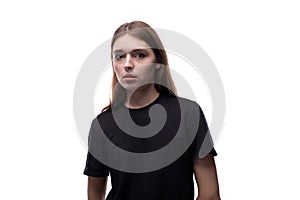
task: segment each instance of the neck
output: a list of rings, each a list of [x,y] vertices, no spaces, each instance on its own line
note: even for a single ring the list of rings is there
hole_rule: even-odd
[[[127,91],[127,98],[125,104],[127,107],[132,108],[140,108],[148,105],[154,101],[159,95],[154,86],[154,84],[150,84],[152,85],[146,85],[141,87],[135,91],[134,92],[130,91]]]

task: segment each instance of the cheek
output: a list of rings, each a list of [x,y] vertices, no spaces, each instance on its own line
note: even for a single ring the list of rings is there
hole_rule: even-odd
[[[143,72],[143,76],[144,75],[146,79],[153,79],[155,72],[155,67],[151,65],[151,66],[146,67],[148,68],[144,68]]]
[[[156,69],[154,64],[150,64],[152,65],[149,65],[147,69],[148,73],[152,73],[150,74],[155,73],[155,69]]]
[[[119,67],[116,65],[114,65],[113,68],[113,70],[117,77],[119,77],[120,73],[120,67]]]

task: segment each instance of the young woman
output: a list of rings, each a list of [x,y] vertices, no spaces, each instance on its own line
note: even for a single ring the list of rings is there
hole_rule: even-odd
[[[172,79],[168,63],[167,55],[162,43],[157,34],[148,24],[140,21],[122,24],[116,31],[112,39],[111,50],[113,73],[110,104],[104,108],[100,114],[93,120],[90,131],[89,140],[89,150],[84,174],[88,176],[88,200],[105,200],[107,177],[111,176],[112,188],[107,196],[106,200],[194,200],[194,190],[193,173],[195,176],[198,188],[197,200],[207,199],[214,200],[220,199],[216,168],[214,160],[216,153],[210,140],[205,140],[209,134],[208,127],[203,112],[197,103],[177,96],[175,86]],[[150,152],[156,152],[172,143],[177,145],[171,147],[170,155],[161,153],[157,159],[134,160],[128,157],[120,157],[119,147],[129,152],[145,155]],[[129,115],[137,126],[144,127],[152,123],[158,123],[157,126],[150,126],[144,131],[134,128],[125,131],[116,121],[114,117],[125,110],[129,111]],[[144,168],[139,167],[136,172],[128,170],[116,169],[116,163],[121,163],[134,169],[138,161],[142,161]],[[106,138],[118,147],[108,148],[103,142]],[[155,112],[150,108],[156,105],[162,106],[164,110]],[[163,126],[160,130],[153,130],[158,126],[159,122],[164,120],[162,116],[166,116]],[[158,133],[146,137],[144,132],[152,132]],[[181,151],[183,144],[188,144],[187,148]],[[206,146],[206,151],[201,151],[204,145]],[[175,155],[179,155],[175,159],[171,159]],[[196,124],[196,129],[191,128]],[[155,169],[150,169],[153,164]]]

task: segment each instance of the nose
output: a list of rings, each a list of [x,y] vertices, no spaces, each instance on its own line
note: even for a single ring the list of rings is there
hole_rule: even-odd
[[[132,70],[134,67],[131,56],[132,55],[128,54],[127,53],[124,65],[125,70],[128,71]]]

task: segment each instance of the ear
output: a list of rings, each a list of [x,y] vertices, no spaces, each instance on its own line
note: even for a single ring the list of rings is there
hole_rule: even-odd
[[[155,68],[158,69],[162,68],[161,67],[160,64],[156,64]]]

